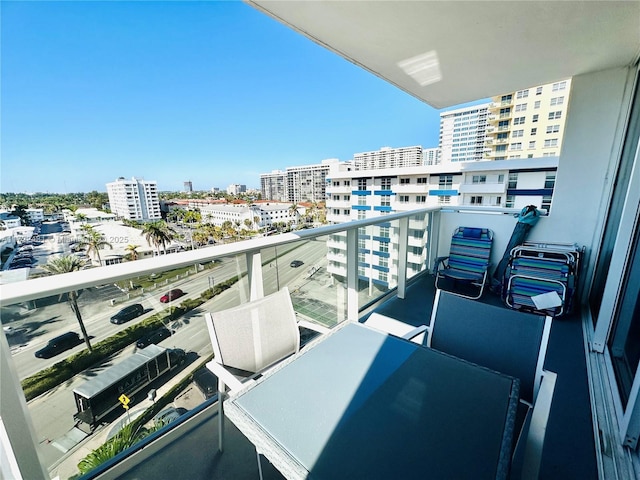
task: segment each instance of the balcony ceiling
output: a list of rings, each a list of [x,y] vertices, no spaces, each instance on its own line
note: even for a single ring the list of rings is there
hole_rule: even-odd
[[[640,53],[640,1],[313,1],[246,0],[253,6],[336,53],[436,108],[442,108],[605,69],[630,65],[637,61]]]

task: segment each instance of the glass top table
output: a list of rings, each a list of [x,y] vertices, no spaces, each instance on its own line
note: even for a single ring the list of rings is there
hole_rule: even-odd
[[[307,348],[225,402],[225,412],[235,425],[286,478],[337,479],[368,478],[452,478],[461,479],[506,478],[509,470],[519,385],[516,379],[356,323],[350,323],[337,328],[320,341]]]

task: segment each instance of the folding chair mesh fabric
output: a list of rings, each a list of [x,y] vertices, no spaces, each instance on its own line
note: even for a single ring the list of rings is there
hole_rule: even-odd
[[[430,347],[520,379],[520,397],[533,404],[538,372],[538,362],[541,349],[547,347],[542,345],[544,336],[545,317],[511,310],[463,298],[444,291],[439,291],[435,310],[432,314]]]
[[[264,369],[290,355],[299,351],[300,341],[295,314],[289,295],[287,288],[258,300],[250,302],[234,308],[211,314],[212,320],[214,352],[221,357],[215,361],[226,366],[254,373]]]

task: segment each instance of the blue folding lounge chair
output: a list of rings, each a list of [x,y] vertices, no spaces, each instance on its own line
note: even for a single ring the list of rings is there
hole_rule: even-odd
[[[443,289],[467,298],[476,299],[482,296],[487,280],[493,237],[493,231],[484,228],[458,227],[452,237],[449,256],[437,258],[435,266],[435,284],[437,289]],[[463,290],[455,291],[459,284],[469,285],[478,290],[476,294]],[[447,288],[451,283],[453,283],[453,288]]]

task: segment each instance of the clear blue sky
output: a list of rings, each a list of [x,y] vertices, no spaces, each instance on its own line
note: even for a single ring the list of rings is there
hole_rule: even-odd
[[[276,169],[318,163],[327,158],[351,159],[354,153],[379,149],[383,146],[438,146],[439,112],[244,4],[235,2],[23,2],[2,1],[1,142],[0,188],[2,192],[59,192],[106,191],[105,184],[121,176],[156,180],[160,190],[182,190],[185,180],[191,180],[195,189],[225,188],[233,182],[259,188],[259,175]]]

